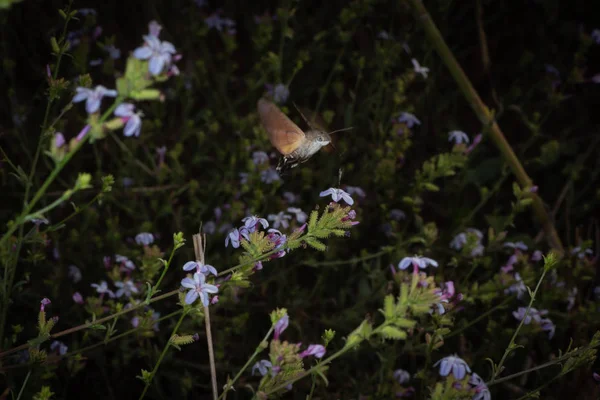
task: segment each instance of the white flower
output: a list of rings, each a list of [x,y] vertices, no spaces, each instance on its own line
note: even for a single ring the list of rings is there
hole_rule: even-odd
[[[434,260],[430,258],[418,256],[412,257],[406,257],[402,259],[398,265],[399,270],[403,270],[407,268],[411,265],[416,266],[421,269],[425,269],[429,265],[436,267],[438,266],[438,263]]]
[[[470,139],[466,133],[462,131],[454,130],[449,133],[448,137],[449,137],[448,141],[454,141],[455,144],[459,144],[463,143],[468,144],[470,143]]]

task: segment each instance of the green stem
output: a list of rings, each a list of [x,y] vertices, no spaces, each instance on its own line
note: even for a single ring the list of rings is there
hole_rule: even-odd
[[[240,370],[231,381],[226,384],[224,390],[219,397],[218,400],[222,400],[228,391],[232,389],[235,382],[239,379],[242,374],[250,365],[253,362],[257,355],[265,349],[262,345],[270,336],[273,331],[274,327],[272,326],[263,339],[252,355]]]
[[[165,346],[154,368],[151,373],[151,376],[148,382],[147,382],[141,395],[138,400],[142,400],[145,396],[159,367],[163,360],[171,344],[170,339]],[[177,332],[184,319],[187,314],[186,312],[183,312],[172,332],[170,337],[173,337]]]
[[[16,400],[20,400],[30,377],[32,372],[32,370],[30,367],[20,390]]]
[[[153,296],[157,293],[158,293],[158,289],[171,264],[172,260],[177,249],[177,247],[173,247],[172,251],[168,260],[156,284],[151,290],[149,296],[150,299]],[[148,302],[149,298],[146,302],[147,304]]]
[[[522,187],[531,187],[533,183],[496,122],[494,115],[481,99],[460,65],[449,48],[425,7],[420,0],[408,0],[412,5],[416,14],[416,19],[420,21],[430,41],[446,65],[466,99],[483,125],[489,129],[489,136],[500,151],[502,156],[515,175]],[[555,249],[561,258],[564,254],[564,249],[550,217],[540,197],[536,194],[532,194],[534,212],[542,225],[547,237],[550,246]]]

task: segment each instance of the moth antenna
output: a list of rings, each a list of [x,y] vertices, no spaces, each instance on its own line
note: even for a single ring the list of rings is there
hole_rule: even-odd
[[[311,123],[304,115],[300,110],[299,107],[294,103],[296,102],[292,102],[292,103],[296,109],[300,114],[305,121],[309,126],[312,129],[314,129],[313,125]]]
[[[353,127],[348,127],[350,128],[345,128],[333,131],[332,132],[328,132],[328,134],[330,134],[331,136],[331,134],[343,131],[346,131],[354,129]]]

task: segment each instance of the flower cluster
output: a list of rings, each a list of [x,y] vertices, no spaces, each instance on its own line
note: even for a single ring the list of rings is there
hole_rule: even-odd
[[[532,306],[527,314],[527,307],[520,307],[512,313],[517,320],[522,321],[525,325],[529,325],[533,322],[540,327],[542,331],[547,331],[550,339],[554,336],[555,331],[556,327],[550,319],[545,317],[549,312],[546,310],[538,310]]]
[[[484,247],[482,243],[483,238],[483,234],[480,230],[473,228],[469,228],[464,232],[462,232],[456,235],[450,243],[450,248],[457,250],[461,250],[464,248],[466,248],[465,252],[471,256],[469,257],[475,257],[482,256],[484,252]]]
[[[439,373],[441,377],[446,377],[452,374],[455,380],[458,381],[462,380],[469,374],[468,382],[469,386],[465,387],[459,384],[453,386],[456,390],[463,391],[467,391],[472,394],[472,400],[491,400],[491,395],[485,382],[477,373],[472,372],[467,362],[455,354],[441,359],[434,364],[434,367],[439,365]]]

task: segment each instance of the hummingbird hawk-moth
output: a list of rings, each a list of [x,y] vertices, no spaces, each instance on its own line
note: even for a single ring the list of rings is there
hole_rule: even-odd
[[[315,129],[302,113],[300,113],[311,129],[306,132],[303,131],[282,112],[275,104],[268,100],[262,98],[257,102],[257,107],[261,122],[268,134],[270,141],[275,148],[281,153],[282,157],[276,169],[280,172],[293,168],[306,161],[316,153],[323,147],[331,143],[331,138],[330,134],[344,130],[353,129],[348,128],[328,133],[319,129]]]

